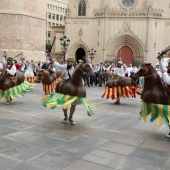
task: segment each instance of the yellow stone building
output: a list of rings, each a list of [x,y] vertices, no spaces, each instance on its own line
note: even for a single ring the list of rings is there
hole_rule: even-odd
[[[20,53],[24,53],[23,54],[26,59],[45,60],[45,47],[46,35],[45,37],[46,29],[46,0],[11,0],[4,0],[6,1],[1,1],[0,6],[0,22],[1,20],[0,29],[0,53],[2,54],[4,50],[7,51],[8,56],[14,57]]]

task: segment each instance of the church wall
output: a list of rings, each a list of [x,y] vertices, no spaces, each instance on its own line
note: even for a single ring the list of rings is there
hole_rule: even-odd
[[[83,17],[77,17],[78,0],[74,0],[73,4],[71,0],[69,7],[70,9],[69,24],[66,24],[66,34],[70,36],[71,42],[69,47],[70,51],[77,43],[85,45],[90,49],[93,48],[97,50],[96,57],[93,61],[97,63],[116,57],[116,53],[119,49],[123,42],[118,42],[116,47],[112,48],[115,42],[116,38],[126,35],[133,37],[132,40],[130,38],[126,41],[124,39],[124,45],[131,45],[133,47],[132,50],[137,56],[147,60],[150,62],[157,63],[157,53],[161,51],[167,47],[170,43],[169,39],[170,35],[170,3],[166,0],[161,1],[155,0],[146,0],[136,1],[133,8],[126,11],[121,3],[121,0],[117,0],[113,1],[109,0],[97,1],[86,1],[87,5],[87,16]],[[117,14],[109,16],[107,12],[113,9],[118,10]],[[98,10],[98,16],[94,16],[93,10]],[[118,14],[125,10],[127,14],[126,16]],[[83,34],[80,37],[78,33],[82,27]],[[128,14],[133,11],[134,15],[130,15]],[[139,43],[135,46],[136,41]],[[141,51],[137,54],[138,49]],[[146,15],[142,14],[146,11]],[[129,41],[133,41],[135,42],[127,42]],[[142,54],[144,56],[138,56]],[[149,17],[147,16],[149,13]]]

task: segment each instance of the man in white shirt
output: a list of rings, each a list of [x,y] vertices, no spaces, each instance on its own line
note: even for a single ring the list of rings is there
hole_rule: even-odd
[[[170,61],[169,61],[167,66],[166,67],[161,56],[159,54],[158,57],[157,57],[159,61],[160,70],[162,73],[162,77],[164,82],[168,85],[170,85]]]
[[[121,77],[125,77],[125,75],[123,65],[121,58],[120,58],[117,65],[116,74]]]
[[[65,80],[71,79],[72,76],[74,72],[74,65],[73,67],[74,60],[73,58],[69,58],[66,60],[68,61],[63,64],[62,65],[55,61],[53,57],[52,58],[51,53],[50,55],[49,60],[53,67],[55,68],[56,72],[62,72],[62,79]],[[75,102],[71,104],[69,119],[67,113],[67,109],[63,109],[65,119],[64,117],[64,120],[60,123],[66,123],[68,121],[73,125],[77,124],[76,123],[73,119],[73,115],[75,111],[76,107],[76,104],[78,103]]]
[[[132,73],[133,69],[132,64],[130,64],[128,68],[128,77],[130,77]]]
[[[13,58],[8,58],[7,61],[8,65],[7,69],[6,69],[8,74],[11,76],[15,76],[17,70],[15,64],[15,60],[14,62]]]
[[[162,73],[162,78],[166,85],[170,88],[170,59],[169,61],[167,67],[163,60],[162,56],[158,53],[158,55],[157,59],[159,60],[159,64],[160,70]],[[170,138],[170,133],[165,136],[165,137]],[[170,126],[169,127],[170,129]]]

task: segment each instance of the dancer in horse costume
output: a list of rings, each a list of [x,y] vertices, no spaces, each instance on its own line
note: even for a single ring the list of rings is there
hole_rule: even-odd
[[[25,79],[23,74],[16,69],[15,62],[13,58],[9,57],[7,60],[8,66],[6,70],[4,68],[0,68],[0,100],[3,96],[4,98],[4,102],[5,100],[6,104],[9,104],[13,99],[21,97],[25,94],[27,90],[31,89],[34,86],[23,79]]]
[[[49,61],[47,62],[42,65],[42,69],[40,69],[37,73],[37,80],[38,82],[42,82],[43,90],[45,94],[46,95],[50,95],[51,93],[51,92],[55,91],[56,86],[61,78],[61,70],[60,72],[55,69],[49,62]]]
[[[170,62],[168,65],[167,69],[164,68],[166,67],[161,68],[162,71],[164,75],[162,77],[164,82],[163,82],[158,73],[150,63],[146,61],[144,61],[141,65],[137,72],[132,76],[132,79],[137,79],[142,76],[144,77],[144,88],[141,95],[142,102],[142,106],[140,114],[141,118],[142,116],[145,122],[147,117],[147,116],[151,114],[151,118],[150,121],[152,122],[156,120],[156,124],[158,125],[162,125],[163,121],[169,126],[170,126],[170,93],[167,85],[169,79],[168,75],[170,71]],[[160,60],[160,67],[162,67],[161,59],[166,52],[170,50],[170,47],[168,47],[160,54],[156,57]],[[170,137],[169,133],[166,137]],[[164,71],[167,70],[167,73]]]
[[[53,57],[51,56],[50,60],[53,65],[57,71],[62,71],[62,78],[58,84],[57,85],[56,89],[56,93],[52,93],[48,99],[42,100],[45,107],[54,108],[58,106],[62,105],[64,114],[64,121],[63,119],[62,123],[70,122],[73,126],[77,123],[73,120],[73,115],[75,111],[77,103],[78,104],[83,103],[87,111],[89,116],[93,115],[94,114],[92,110],[91,111],[91,106],[86,103],[86,90],[82,82],[82,73],[84,72],[90,75],[94,76],[94,72],[93,72],[91,64],[87,63],[81,63],[75,68],[74,69],[73,62],[74,62],[73,58],[68,58],[66,64],[62,65],[54,61]],[[67,107],[70,103],[71,104],[70,113],[68,117],[67,111]]]
[[[39,68],[38,67],[38,64],[32,60],[30,60],[32,61],[28,64],[26,69],[24,75],[27,81],[31,83],[35,83],[37,78],[37,76],[35,74],[35,69]]]
[[[117,69],[116,70],[116,74],[112,73],[108,71],[107,71],[103,74],[103,78],[106,78],[105,91],[103,95],[100,97],[108,99],[111,98],[112,98],[112,100],[116,99],[115,105],[116,104],[120,104],[120,98],[127,98],[131,97],[135,98],[136,96],[136,94],[141,94],[141,89],[138,84],[129,77],[125,77],[124,70],[122,66],[123,64],[121,60],[118,63]]]
[[[169,94],[170,94],[170,59],[167,66],[165,66],[164,62],[162,61],[162,57],[159,52],[158,55],[157,59],[159,60],[159,64],[160,70],[162,73],[163,82],[165,83],[165,86],[167,86]],[[170,138],[170,133],[165,136],[168,138]],[[169,99],[170,101],[170,97],[169,95]]]

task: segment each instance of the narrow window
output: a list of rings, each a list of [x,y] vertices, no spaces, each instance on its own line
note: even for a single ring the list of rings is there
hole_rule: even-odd
[[[55,15],[54,13],[52,19],[56,20],[55,19]]]
[[[51,13],[49,13],[48,18],[51,19]]]
[[[48,31],[48,37],[51,37],[51,31]]]
[[[78,16],[85,16],[86,14],[86,4],[84,0],[80,0],[78,10]]]

